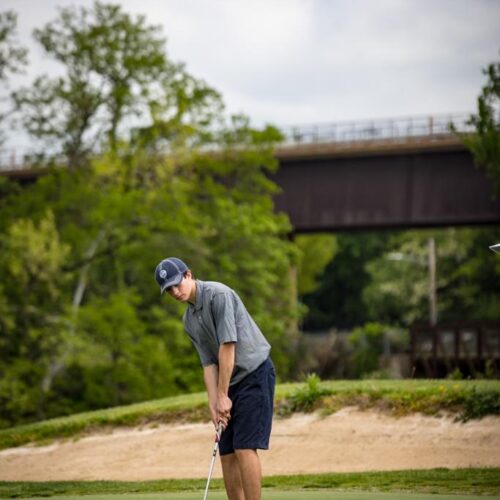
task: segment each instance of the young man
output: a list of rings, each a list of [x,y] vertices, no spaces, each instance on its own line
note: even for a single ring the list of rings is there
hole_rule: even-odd
[[[197,280],[183,261],[174,257],[161,260],[156,268],[155,277],[162,294],[166,292],[175,299],[188,305],[183,317],[184,328],[191,339],[199,355],[203,369],[210,410],[215,427],[221,421],[224,428],[219,445],[224,481],[229,500],[261,500],[261,467],[257,449],[268,449],[272,420],[275,379],[275,371],[269,356],[270,346],[238,296],[232,289],[221,283]]]

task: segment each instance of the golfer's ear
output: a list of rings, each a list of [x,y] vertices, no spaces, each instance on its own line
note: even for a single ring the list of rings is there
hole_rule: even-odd
[[[191,270],[187,269],[189,270],[185,271],[184,276],[185,278],[189,278],[191,279],[193,278],[193,274],[192,274]]]

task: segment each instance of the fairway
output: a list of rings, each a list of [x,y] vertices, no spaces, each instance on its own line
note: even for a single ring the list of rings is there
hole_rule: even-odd
[[[262,496],[263,500],[320,500],[324,499],[347,500],[395,500],[399,499],[416,500],[470,500],[479,498],[477,495],[451,495],[400,493],[395,493],[347,492],[326,490],[306,491],[302,490],[266,491],[264,489]],[[197,492],[195,493],[187,493],[123,494],[118,495],[112,494],[109,495],[59,496],[52,497],[58,500],[113,500],[117,499],[134,500],[199,500],[203,498],[203,492]],[[208,499],[213,500],[226,500],[227,497],[224,492],[219,491],[209,493]],[[486,500],[491,499],[499,499],[499,496],[480,496],[480,498]],[[35,500],[41,497],[34,497],[26,500]]]

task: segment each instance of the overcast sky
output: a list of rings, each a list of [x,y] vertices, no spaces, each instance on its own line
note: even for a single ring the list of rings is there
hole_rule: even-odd
[[[222,93],[229,112],[245,112],[256,126],[269,121],[279,125],[289,125],[474,111],[476,97],[485,80],[481,70],[489,63],[500,58],[500,0],[121,0],[120,4],[130,13],[143,13],[152,24],[162,24],[167,40],[167,51],[172,60],[185,62],[190,73],[205,80]],[[36,75],[54,68],[31,39],[32,30],[55,18],[58,6],[93,5],[91,0],[1,0],[0,10],[14,9],[19,15],[19,37],[30,49],[30,73],[23,80],[29,81]]]

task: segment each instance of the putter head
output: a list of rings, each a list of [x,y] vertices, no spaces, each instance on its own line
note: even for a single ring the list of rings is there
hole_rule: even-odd
[[[492,251],[496,253],[500,253],[500,243],[497,244],[493,245],[492,245],[489,247]]]

